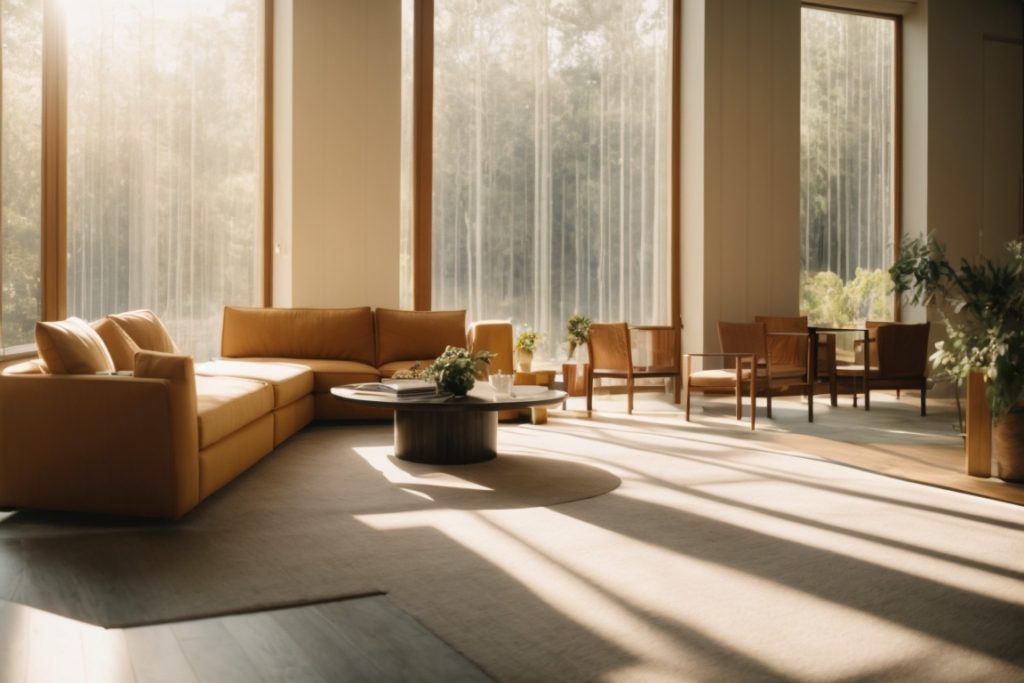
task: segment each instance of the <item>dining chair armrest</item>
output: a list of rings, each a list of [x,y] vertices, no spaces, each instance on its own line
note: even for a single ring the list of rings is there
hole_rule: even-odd
[[[753,358],[757,358],[756,354],[750,353],[724,352],[709,352],[705,353],[687,353],[683,356],[698,357],[730,357]]]
[[[751,368],[756,368],[758,360],[757,354],[737,352],[705,352],[703,353],[688,353],[683,355],[686,366],[686,373],[687,377],[691,374],[692,358],[721,358],[726,359],[731,358],[736,360],[736,366],[741,367],[745,361],[749,363]]]

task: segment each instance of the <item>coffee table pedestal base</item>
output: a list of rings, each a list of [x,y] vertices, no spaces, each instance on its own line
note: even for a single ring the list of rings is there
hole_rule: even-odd
[[[394,428],[395,454],[400,459],[418,463],[450,465],[478,463],[497,457],[497,434],[498,420],[496,411],[470,411],[460,412],[448,411],[402,410],[395,410]]]

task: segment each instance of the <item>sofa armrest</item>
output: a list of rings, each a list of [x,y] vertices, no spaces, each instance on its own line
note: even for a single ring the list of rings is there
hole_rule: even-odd
[[[179,517],[197,504],[199,492],[194,377],[190,400],[182,389],[188,380],[95,375],[0,376],[0,505],[171,518]]]

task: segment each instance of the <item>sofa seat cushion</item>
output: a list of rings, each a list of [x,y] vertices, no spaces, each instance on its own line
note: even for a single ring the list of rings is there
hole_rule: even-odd
[[[197,375],[231,377],[263,381],[273,388],[275,410],[288,405],[313,392],[314,374],[307,366],[281,362],[251,362],[224,359],[196,364],[195,371]]]
[[[230,377],[196,376],[197,407],[199,434],[199,448],[204,449],[271,412],[274,406],[274,392],[270,385],[260,381]]]
[[[331,388],[347,384],[363,382],[374,382],[379,380],[381,375],[376,368],[370,365],[354,361],[299,358],[245,358],[246,361],[283,363],[305,366],[313,372],[313,393],[329,393]]]
[[[418,366],[417,370],[424,370],[430,367],[434,361],[433,357],[432,359],[415,360],[395,361],[381,365],[378,369],[382,377],[389,378],[393,376],[395,372],[411,370],[414,366]]]

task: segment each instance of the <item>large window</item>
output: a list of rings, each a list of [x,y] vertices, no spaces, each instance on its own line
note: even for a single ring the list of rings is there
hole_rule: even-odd
[[[541,354],[556,356],[566,320],[576,311],[601,320],[626,320],[635,324],[667,324],[670,313],[670,190],[671,0],[605,0],[589,3],[534,2],[512,3],[493,0],[436,0],[434,17],[432,283],[432,308],[466,308],[470,319],[505,318],[545,334]]]
[[[0,312],[0,354],[8,354],[34,342],[34,324],[41,316],[42,114],[42,54],[43,0],[1,0],[0,5],[0,152],[0,290],[2,297]]]
[[[801,134],[801,309],[813,322],[843,325],[867,319],[893,319],[893,303],[887,271],[896,250],[895,90],[897,23],[895,19],[811,8],[802,9]]]
[[[263,0],[79,0],[63,3],[67,14],[67,312],[90,320],[112,312],[142,307],[155,309],[183,350],[203,359],[218,353],[219,315],[224,305],[259,305],[261,294],[262,257],[263,41]]]

